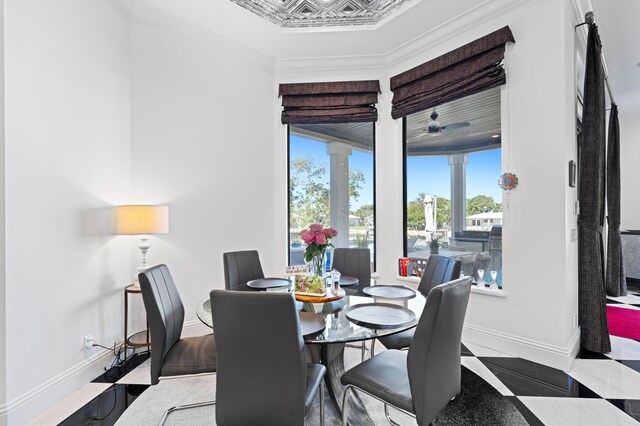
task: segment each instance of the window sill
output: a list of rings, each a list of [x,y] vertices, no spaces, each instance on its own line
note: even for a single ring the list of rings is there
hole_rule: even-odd
[[[492,290],[488,288],[478,288],[477,286],[473,285],[472,284],[471,291],[473,293],[483,294],[486,295],[496,297],[506,298],[507,297],[507,293],[500,289],[496,290]]]
[[[479,288],[473,284],[471,287],[471,292],[490,296],[497,297],[506,298],[507,294],[504,290],[492,290],[488,288]],[[416,283],[416,284],[420,282],[420,278],[412,276],[413,277],[406,277],[397,275],[396,280],[405,282]]]
[[[420,282],[420,278],[416,276],[412,276],[408,277],[406,276],[402,276],[396,275],[396,280],[401,281],[409,282],[414,283],[418,283]]]

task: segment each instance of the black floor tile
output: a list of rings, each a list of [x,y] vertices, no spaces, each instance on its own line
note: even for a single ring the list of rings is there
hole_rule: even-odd
[[[542,365],[520,358],[478,357],[489,369],[498,378],[517,396],[569,397],[580,398],[601,398],[597,394],[571,377],[563,371]]]
[[[58,425],[67,426],[96,425],[105,426],[110,426],[114,424],[122,414],[137,397],[149,387],[148,385],[131,385],[115,384],[109,388],[63,421]]]
[[[505,396],[518,410],[531,426],[544,426],[544,423],[537,418],[529,409],[526,405],[515,396]]]
[[[607,298],[606,301],[607,304],[622,304],[624,303],[611,299]]]
[[[465,345],[461,343],[461,356],[474,356],[474,355]]]
[[[91,382],[98,383],[114,383],[119,380],[125,375],[147,360],[150,356],[148,352],[136,354],[128,359],[123,365],[113,367],[109,369],[104,373]]]
[[[626,413],[633,418],[638,421],[640,421],[640,400],[613,399],[608,399],[609,402]]]
[[[638,372],[640,372],[640,360],[618,360],[620,363]]]
[[[632,306],[640,308],[640,304],[629,304]]]
[[[581,349],[577,355],[576,358],[581,359],[601,359],[606,360],[610,359],[610,358],[603,354],[595,352],[590,351],[585,349]]]

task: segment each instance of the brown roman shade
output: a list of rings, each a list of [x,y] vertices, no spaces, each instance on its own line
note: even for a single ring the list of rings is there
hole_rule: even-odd
[[[375,106],[380,89],[379,80],[361,81],[279,84],[279,96],[282,96],[282,124],[315,124],[338,123],[369,122],[377,122],[377,110]]]
[[[392,117],[396,119],[475,93],[506,83],[506,75],[502,64],[506,42],[515,42],[511,29],[507,26],[461,47],[391,78],[390,87],[394,94],[392,101]]]

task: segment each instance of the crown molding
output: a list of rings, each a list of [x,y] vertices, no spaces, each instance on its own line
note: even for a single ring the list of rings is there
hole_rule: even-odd
[[[416,37],[385,53],[377,55],[333,57],[299,58],[286,58],[276,59],[275,71],[285,73],[289,72],[296,73],[325,71],[348,71],[362,69],[383,69],[388,70],[397,65],[415,58],[417,54],[424,52],[455,36],[484,24],[532,0],[484,0],[471,9],[465,11]]]

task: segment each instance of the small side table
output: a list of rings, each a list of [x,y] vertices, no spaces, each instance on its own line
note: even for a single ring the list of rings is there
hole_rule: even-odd
[[[129,336],[128,333],[129,295],[134,294],[141,295],[141,289],[138,283],[126,286],[124,290],[124,355],[126,360],[127,354],[127,347],[135,348],[144,347],[150,348],[150,338],[148,320],[146,329],[133,334]]]

